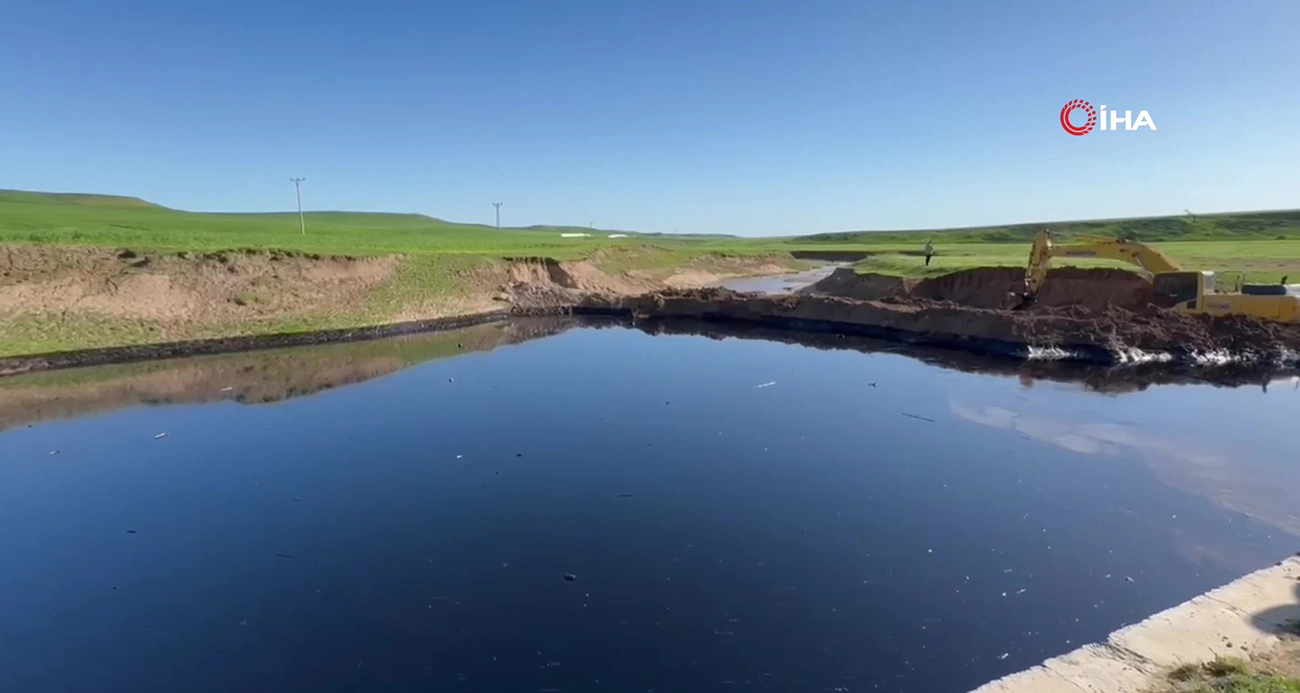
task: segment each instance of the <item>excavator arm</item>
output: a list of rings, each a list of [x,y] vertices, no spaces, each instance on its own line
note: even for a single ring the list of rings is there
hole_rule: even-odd
[[[1055,257],[1082,257],[1117,260],[1137,265],[1145,274],[1150,275],[1167,272],[1178,272],[1182,269],[1164,254],[1144,244],[1119,240],[1101,239],[1066,245],[1057,245],[1052,242],[1049,230],[1042,230],[1035,237],[1031,249],[1025,283],[1025,300],[1032,300],[1040,290]]]

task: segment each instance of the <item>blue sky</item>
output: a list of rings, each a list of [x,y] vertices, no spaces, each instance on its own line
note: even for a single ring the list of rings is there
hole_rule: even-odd
[[[759,234],[930,227],[1300,206],[1300,51],[1293,46],[1300,6],[1295,0],[1171,0],[1058,2],[1045,0],[514,0],[427,0],[423,2],[89,2],[0,0],[0,187],[135,195],[176,208],[209,211],[267,211],[293,207],[291,176],[303,176],[306,208],[417,212],[459,221],[492,221],[492,201],[503,201],[503,224],[566,223],[638,230]],[[1076,97],[1113,108],[1149,111],[1159,130],[1068,136],[1057,123],[1060,106]]]

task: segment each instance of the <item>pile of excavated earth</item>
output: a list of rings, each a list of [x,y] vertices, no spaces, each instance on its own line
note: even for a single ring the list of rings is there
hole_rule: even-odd
[[[919,281],[841,270],[793,295],[742,294],[721,289],[670,290],[632,296],[589,294],[581,299],[578,310],[582,312],[756,322],[777,326],[889,338],[911,343],[961,346],[977,351],[1024,357],[1035,350],[1098,362],[1159,355],[1192,360],[1226,354],[1240,360],[1259,361],[1289,358],[1300,348],[1300,327],[1238,316],[1221,317],[1181,314],[1159,309],[1150,303],[1151,283],[1139,275],[1122,270],[1061,268],[1050,272],[1032,307],[1015,309],[1016,295],[1023,287],[1024,271],[1016,268],[976,268]]]

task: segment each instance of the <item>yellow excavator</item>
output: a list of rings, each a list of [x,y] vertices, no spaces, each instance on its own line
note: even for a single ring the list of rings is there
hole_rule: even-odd
[[[1300,322],[1300,285],[1287,285],[1285,276],[1280,284],[1242,284],[1237,292],[1220,291],[1216,284],[1216,274],[1210,271],[1186,271],[1158,250],[1137,242],[1103,238],[1084,239],[1072,244],[1054,244],[1049,230],[1044,230],[1035,235],[1029,258],[1021,307],[1029,305],[1043,285],[1054,257],[1091,258],[1118,260],[1137,265],[1152,282],[1153,290],[1152,304],[1181,312],[1216,315],[1246,315],[1264,319],[1292,323]]]

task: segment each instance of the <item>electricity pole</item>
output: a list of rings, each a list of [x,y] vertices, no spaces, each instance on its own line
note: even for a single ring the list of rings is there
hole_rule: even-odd
[[[496,209],[496,226],[497,230],[500,230],[500,209],[503,204],[502,202],[494,202],[493,205]]]
[[[290,180],[295,184],[295,188],[297,201],[298,213],[300,220],[300,228],[302,235],[305,235],[305,221],[302,210],[300,188],[300,183],[306,180],[303,178],[291,178]]]

